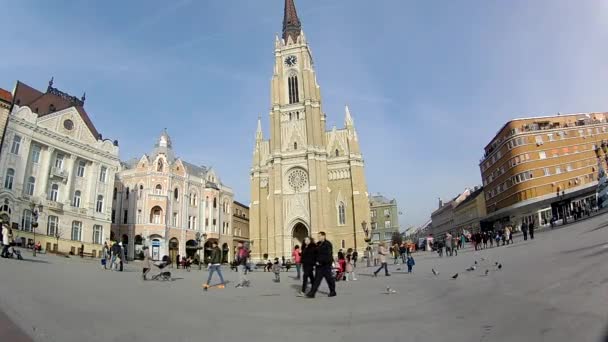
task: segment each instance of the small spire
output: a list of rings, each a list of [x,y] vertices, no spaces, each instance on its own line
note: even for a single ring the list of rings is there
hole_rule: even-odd
[[[256,135],[256,141],[262,141],[263,139],[263,135],[261,121],[261,115],[258,116]]]
[[[84,103],[86,99],[86,91],[85,91],[82,96],[81,99],[82,102]]]
[[[53,85],[54,81],[54,77],[52,76],[48,84],[47,92],[51,92],[50,91]]]
[[[354,122],[351,115],[348,105],[346,105],[345,108],[345,125],[347,128],[350,127],[354,126]]]

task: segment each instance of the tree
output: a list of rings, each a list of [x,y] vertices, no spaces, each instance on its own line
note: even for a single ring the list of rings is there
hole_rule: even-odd
[[[403,241],[403,239],[401,233],[397,231],[396,231],[392,233],[391,241],[392,245],[396,245],[394,244],[401,245]]]
[[[63,237],[64,233],[62,228],[58,227],[55,229],[54,236],[56,240],[55,249],[56,254],[58,251],[58,243],[59,239]]]

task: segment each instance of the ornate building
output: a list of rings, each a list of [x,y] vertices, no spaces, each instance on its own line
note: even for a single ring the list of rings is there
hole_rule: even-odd
[[[389,199],[380,194],[377,194],[370,196],[370,213],[372,238],[372,242],[378,242],[383,241],[391,243],[394,232],[399,232],[399,212],[396,199]]]
[[[121,170],[117,173],[113,195],[112,230],[114,236],[128,246],[128,257],[133,258],[139,254],[144,245],[150,246],[152,259],[157,260],[168,254],[173,261],[177,255],[196,257],[198,241],[205,234],[206,240],[199,243],[209,245],[214,239],[223,248],[226,260],[230,259],[230,248],[233,244],[232,217],[233,190],[221,183],[220,179],[213,169],[188,163],[175,156],[169,135],[163,131],[151,153],[122,164]]]
[[[20,82],[16,85],[13,96],[14,104],[8,121],[0,158],[0,176],[2,180],[0,195],[0,214],[4,220],[10,220],[13,226],[19,229],[15,234],[21,242],[39,241],[44,249],[76,253],[83,243],[86,253],[99,252],[104,241],[110,237],[110,197],[112,193],[114,174],[119,168],[118,142],[104,139],[96,129],[84,108],[85,95],[79,99],[55,88],[51,79],[45,93]],[[35,212],[39,213],[35,230]]]
[[[0,148],[2,145],[3,137],[5,132],[7,121],[8,123],[8,118],[11,106],[12,106],[12,93],[4,89],[0,88]]]
[[[251,174],[251,211],[250,231],[254,259],[289,256],[293,245],[299,244],[304,237],[324,230],[335,247],[335,253],[340,248],[364,248],[365,236],[361,225],[369,223],[369,204],[364,172],[364,164],[354,123],[347,107],[345,112],[344,129],[326,131],[326,117],[321,108],[321,96],[314,69],[312,54],[298,18],[293,0],[285,0],[285,7],[282,38],[276,37],[274,50],[275,62],[271,86],[270,139],[264,141],[260,119],[257,128]]]

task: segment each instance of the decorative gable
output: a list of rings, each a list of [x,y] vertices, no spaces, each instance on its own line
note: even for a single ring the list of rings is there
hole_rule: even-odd
[[[98,140],[91,131],[79,113],[74,107],[72,107],[50,114],[38,118],[38,125],[57,133],[75,140],[90,144],[95,144]]]

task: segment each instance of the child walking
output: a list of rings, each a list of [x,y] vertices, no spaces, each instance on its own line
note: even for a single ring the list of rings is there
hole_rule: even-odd
[[[280,282],[280,278],[281,266],[278,258],[275,258],[274,263],[272,267],[272,272],[273,272],[275,276],[274,281],[278,283]]]
[[[415,261],[412,255],[410,254],[408,254],[406,262],[407,263],[408,273],[412,274],[413,266],[415,265]]]

